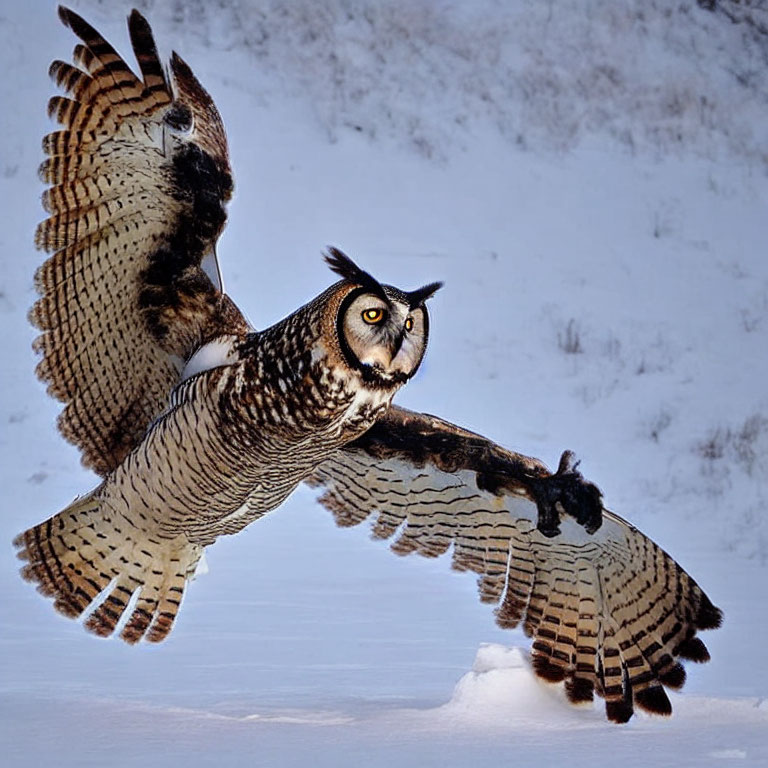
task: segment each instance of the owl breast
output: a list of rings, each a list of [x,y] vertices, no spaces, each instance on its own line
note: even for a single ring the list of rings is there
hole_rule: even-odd
[[[206,545],[222,534],[235,533],[279,505],[333,451],[366,431],[390,404],[395,389],[368,388],[357,376],[333,368],[317,351],[290,355],[286,349],[274,350],[263,344],[254,344],[238,363],[192,375],[174,394],[173,409],[155,428],[143,453],[133,459],[148,465],[141,475],[151,486],[141,497],[170,500],[174,508],[158,516],[158,525],[169,535],[185,532],[190,541]],[[150,469],[162,465],[180,467],[173,479]],[[182,444],[174,436],[181,431],[186,436]],[[126,489],[127,495],[133,496],[133,489]]]

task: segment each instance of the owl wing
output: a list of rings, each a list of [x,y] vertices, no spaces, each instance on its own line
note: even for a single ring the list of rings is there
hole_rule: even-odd
[[[149,24],[135,9],[129,17],[129,32],[142,77],[138,77],[102,36],[74,12],[60,7],[60,19],[83,41],[74,48],[74,65],[54,60],[49,73],[69,95],[52,97],[48,112],[65,127],[44,138],[43,147],[49,157],[41,166],[40,177],[49,184],[42,201],[50,217],[37,227],[36,246],[54,254],[37,270],[36,284],[40,297],[30,313],[31,321],[41,332],[34,344],[42,358],[36,370],[52,395],[67,404],[58,419],[61,433],[81,449],[84,463],[103,475],[117,467],[164,408],[186,362],[200,344],[221,335],[246,333],[250,327],[222,289],[215,263],[208,276],[204,268],[226,220],[224,205],[231,195],[232,183],[225,133],[215,105],[186,64],[174,53],[167,74],[160,62]]]
[[[372,517],[374,538],[395,538],[392,549],[401,556],[414,552],[433,558],[452,548],[452,568],[477,573],[480,601],[496,605],[496,622],[505,629],[521,625],[532,641],[533,668],[544,680],[564,681],[568,698],[575,703],[591,700],[595,691],[606,700],[607,717],[619,723],[630,719],[636,706],[656,714],[669,714],[672,708],[663,687],[680,688],[686,676],[679,659],[706,661],[710,656],[695,631],[720,626],[721,614],[695,582],[667,553],[626,521],[603,508],[597,488],[582,479],[566,454],[557,473],[549,474],[539,462],[508,451],[482,437],[437,418],[394,407],[367,433],[330,457],[316,470],[309,483],[324,489],[320,499],[341,526],[352,526]]]

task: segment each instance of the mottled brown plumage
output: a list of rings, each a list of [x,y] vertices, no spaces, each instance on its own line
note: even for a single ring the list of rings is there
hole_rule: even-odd
[[[662,685],[677,688],[682,682],[678,657],[702,662],[709,658],[695,631],[719,626],[721,615],[694,581],[652,541],[619,517],[601,508],[602,523],[592,535],[579,527],[562,504],[574,488],[588,486],[567,460],[553,477],[538,461],[506,451],[486,439],[431,416],[417,414],[392,406],[366,434],[344,447],[315,471],[310,482],[325,489],[319,501],[332,511],[339,525],[349,527],[372,517],[374,538],[396,537],[391,549],[401,556],[415,552],[433,558],[452,549],[452,568],[477,573],[480,601],[496,605],[496,622],[505,629],[521,625],[533,642],[533,667],[540,676],[554,683],[565,680],[568,696],[575,703],[591,699],[594,691],[605,698],[608,718],[622,723],[632,715],[634,706],[663,715],[672,711]],[[543,520],[551,519],[544,508],[552,502],[551,488],[559,489],[554,511],[561,533],[541,529]]]
[[[235,533],[281,503],[328,454],[363,433],[387,406],[400,383],[369,385],[360,371],[350,370],[328,328],[348,298],[361,290],[346,280],[331,287],[314,300],[268,330],[216,340],[228,350],[214,365],[192,373],[172,391],[168,410],[154,422],[142,440],[97,489],[45,523],[23,534],[16,542],[28,562],[23,575],[41,583],[43,593],[56,598],[56,607],[68,616],[78,616],[113,582],[111,591],[85,624],[100,635],[114,631],[133,592],[139,599],[121,637],[133,643],[147,630],[147,640],[161,640],[169,631],[188,578],[194,570],[203,548],[221,535]]]
[[[204,255],[210,252],[225,222],[224,203],[231,197],[232,183],[224,128],[210,98],[178,56],[173,57],[170,83],[161,65],[148,24],[138,12],[131,13],[128,26],[143,78],[138,78],[100,34],[73,12],[61,7],[60,17],[83,41],[73,56],[81,69],[57,60],[51,65],[51,75],[70,97],[52,97],[48,112],[66,128],[46,136],[42,145],[49,157],[40,168],[41,178],[52,184],[42,200],[51,216],[37,228],[36,246],[55,253],[38,270],[35,283],[41,296],[30,313],[31,322],[42,331],[34,346],[43,355],[37,370],[52,395],[67,403],[58,423],[63,435],[83,450],[83,462],[102,475],[116,468],[166,406],[170,390],[179,382],[182,364],[201,343],[223,333],[244,334],[250,329],[237,309],[200,268]]]
[[[44,138],[42,177],[51,184],[42,201],[51,216],[38,227],[35,243],[52,254],[37,272],[38,299],[29,317],[42,332],[34,344],[43,356],[36,372],[65,405],[59,421],[61,433],[81,449],[84,462],[104,477],[98,488],[16,539],[25,575],[67,617],[85,616],[85,628],[105,637],[117,631],[129,643],[166,638],[205,546],[248,525],[280,504],[302,480],[324,489],[320,500],[344,527],[372,519],[375,538],[395,537],[393,551],[435,557],[452,550],[453,567],[477,573],[481,601],[495,605],[501,627],[521,626],[533,639],[533,667],[543,679],[564,684],[573,703],[604,696],[609,719],[624,723],[637,707],[664,715],[672,710],[663,688],[683,685],[682,659],[709,659],[695,631],[720,625],[720,613],[686,572],[642,533],[603,508],[600,490],[581,476],[567,451],[557,472],[440,419],[390,406],[395,392],[417,372],[426,348],[430,324],[425,303],[441,285],[436,282],[410,292],[383,285],[334,248],[326,260],[343,279],[269,329],[255,332],[222,289],[213,253],[233,188],[225,134],[215,104],[176,53],[165,74],[147,22],[134,10],[128,26],[141,77],[137,77],[108,43],[76,13],[60,8],[60,17],[81,40],[70,64],[56,60],[50,74],[69,96],[52,98],[49,111],[65,128]]]

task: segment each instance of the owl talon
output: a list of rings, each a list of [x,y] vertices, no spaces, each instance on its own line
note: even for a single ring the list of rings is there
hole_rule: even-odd
[[[548,523],[548,521],[544,521],[540,513],[539,519],[537,523],[537,530],[547,538],[552,538],[560,534],[561,532],[559,525],[554,524],[554,525]]]
[[[594,534],[602,525],[602,496],[598,487],[584,478],[577,468],[579,463],[571,451],[566,451],[562,454],[557,472],[540,480],[535,489],[535,495],[539,514],[537,529],[549,539],[560,533],[559,523],[563,514],[571,515],[590,534]]]

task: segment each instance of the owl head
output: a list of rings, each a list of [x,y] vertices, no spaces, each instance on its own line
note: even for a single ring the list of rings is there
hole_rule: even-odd
[[[325,258],[331,269],[348,283],[349,288],[339,306],[336,319],[336,329],[341,349],[348,365],[359,372],[369,385],[388,387],[403,384],[413,376],[421,364],[428,340],[429,320],[425,302],[443,285],[438,281],[408,293],[392,286],[381,284],[368,273],[359,268],[349,257],[336,248],[329,248]]]

